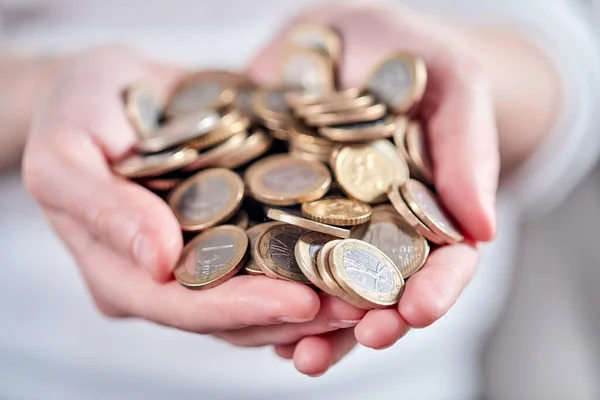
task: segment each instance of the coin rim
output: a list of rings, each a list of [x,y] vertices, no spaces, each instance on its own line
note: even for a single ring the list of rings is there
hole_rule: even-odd
[[[243,180],[234,172],[228,169],[222,168],[213,168],[204,170],[193,175],[180,184],[169,196],[168,203],[171,209],[175,215],[183,231],[197,231],[207,229],[229,219],[238,211],[241,206],[245,188]],[[211,219],[206,218],[200,222],[193,221],[185,219],[176,205],[179,205],[182,196],[194,184],[210,175],[216,175],[221,174],[222,179],[226,180],[232,190],[233,195],[219,213],[215,213]]]
[[[246,164],[266,153],[271,147],[273,142],[272,138],[261,129],[255,129],[246,139],[243,145],[238,149],[220,160],[216,165],[219,167],[234,169]]]
[[[209,289],[225,282],[235,275],[241,269],[248,254],[248,237],[243,229],[232,225],[222,225],[205,231],[201,233],[189,242],[185,246],[173,272],[176,279],[181,285],[189,289],[196,289],[200,290]],[[225,268],[222,268],[223,273],[208,281],[199,282],[197,278],[193,278],[183,267],[183,263],[191,249],[196,247],[197,243],[208,236],[220,233],[229,231],[231,236],[235,236],[237,246],[233,256],[230,259]],[[191,278],[186,281],[185,277]]]
[[[141,117],[140,108],[138,107],[139,101],[134,101],[133,97],[138,98],[140,90],[145,90],[154,97],[159,107],[159,112],[156,121],[158,127],[158,122],[165,104],[164,101],[154,88],[147,84],[143,83],[137,83],[128,86],[123,93],[126,113],[129,121],[135,130],[138,136],[138,138],[143,139],[150,135],[154,130],[144,128],[144,119]]]
[[[445,242],[452,244],[464,241],[464,237],[455,224],[452,218],[438,198],[426,185],[414,179],[413,178],[400,187],[401,193],[403,198],[410,209],[430,230],[443,238]],[[410,187],[412,185],[417,185],[429,195],[438,205],[438,207],[444,215],[443,215],[452,225],[450,230],[446,229],[439,224],[436,219],[431,217],[421,206],[414,196]]]
[[[177,148],[174,153],[168,155],[164,153],[146,154],[132,154],[120,160],[113,165],[113,171],[122,176],[128,178],[147,178],[159,175],[179,169],[188,165],[196,159],[197,153],[192,149],[185,147]],[[159,157],[157,156],[165,156],[161,160],[149,165],[140,161],[139,165],[127,166],[121,165],[132,160],[140,160]]]
[[[291,27],[290,31],[287,36],[289,41],[300,47],[305,47],[314,49],[318,51],[319,49],[301,43],[294,39],[294,35],[296,35],[298,31],[309,30],[320,35],[324,38],[323,43],[325,43],[327,48],[326,51],[327,55],[331,60],[334,65],[338,65],[341,61],[342,47],[342,40],[339,34],[332,28],[330,26],[306,22],[297,24]]]
[[[336,237],[318,232],[311,231],[302,235],[296,244],[294,253],[297,261],[297,263],[304,274],[309,281],[318,288],[327,293],[328,293],[327,286],[320,275],[316,261],[314,263],[310,257],[309,249],[311,244],[320,239],[326,239],[327,241],[338,240]]]
[[[329,225],[296,216],[275,208],[268,208],[267,215],[268,218],[282,222],[302,228],[309,231],[319,232],[340,238],[348,238],[350,235],[350,230]]]
[[[279,222],[266,222],[256,225],[255,225],[246,229],[246,233],[248,237],[250,245],[250,253],[247,261],[244,267],[246,272],[252,275],[265,275],[255,259],[254,254],[255,249],[252,243],[251,235],[256,235],[256,239],[254,242],[255,244],[260,234],[261,234],[267,229],[271,226]],[[253,270],[252,266],[256,267]]]
[[[387,107],[382,103],[376,103],[370,106],[343,112],[315,114],[303,117],[307,125],[321,127],[319,126],[341,125],[353,123],[366,122],[383,118],[387,112]]]
[[[432,185],[434,181],[432,166],[425,162],[425,156],[419,151],[418,140],[425,140],[424,133],[420,124],[414,121],[408,126],[405,139],[406,149],[411,161],[418,173],[418,175],[430,185]]]
[[[349,124],[344,124],[340,126],[326,126],[318,128],[321,135],[336,142],[347,143],[368,141],[372,141],[391,137],[396,127],[396,118],[390,115],[384,117],[384,124],[368,128],[354,129],[347,129],[340,127]]]
[[[329,295],[341,298],[345,297],[345,293],[341,287],[336,281],[331,272],[328,260],[329,254],[332,248],[343,240],[341,239],[337,239],[326,243],[317,255],[317,270],[325,285],[326,290],[323,290]]]
[[[218,165],[218,161],[228,155],[232,152],[243,147],[248,135],[246,131],[241,131],[230,138],[210,149],[202,153],[197,152],[197,156],[195,161],[182,169],[185,171],[197,171],[201,169],[213,167]]]

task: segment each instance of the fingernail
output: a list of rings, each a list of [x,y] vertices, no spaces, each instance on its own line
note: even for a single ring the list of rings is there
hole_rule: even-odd
[[[152,274],[154,267],[154,252],[149,238],[142,234],[138,233],[135,238],[133,244],[133,257],[137,264]]]
[[[301,323],[308,322],[312,320],[312,318],[305,319],[301,318],[293,317],[279,317],[275,319],[282,323]]]
[[[330,319],[325,322],[331,327],[337,329],[341,329],[350,328],[355,326],[361,321],[359,320],[354,320],[334,319]]]

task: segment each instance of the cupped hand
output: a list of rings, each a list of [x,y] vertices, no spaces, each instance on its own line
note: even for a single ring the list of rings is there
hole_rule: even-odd
[[[292,343],[307,335],[319,334],[343,327],[355,325],[364,313],[337,300],[319,296],[307,286],[260,277],[238,276],[219,286],[206,291],[191,291],[182,287],[172,279],[172,270],[182,250],[182,236],[176,219],[166,203],[148,190],[113,173],[110,164],[128,153],[136,139],[125,113],[121,98],[123,89],[132,83],[147,82],[163,95],[167,94],[185,71],[151,61],[128,49],[119,47],[104,47],[68,60],[65,67],[38,108],[31,130],[23,165],[24,182],[43,209],[53,227],[74,256],[95,303],[103,314],[113,317],[136,317],[188,331],[208,334],[219,333],[220,337],[233,343],[247,346]]]
[[[336,4],[310,8],[296,17],[290,25],[309,22],[330,26],[341,35],[344,47],[339,73],[342,87],[360,87],[373,67],[382,59],[394,51],[406,51],[422,56],[428,68],[428,82],[425,95],[414,114],[425,121],[433,160],[435,186],[444,204],[464,229],[468,238],[467,242],[439,248],[432,252],[424,267],[407,281],[404,293],[396,309],[369,311],[350,335],[347,330],[302,339],[295,345],[276,346],[277,353],[285,358],[293,358],[299,371],[312,375],[321,374],[351,349],[355,340],[368,347],[378,349],[389,347],[404,335],[409,329],[426,327],[442,317],[456,301],[474,273],[478,258],[477,241],[490,241],[496,234],[495,200],[499,171],[499,150],[492,97],[485,73],[475,61],[457,31],[442,22],[395,5],[362,3]],[[262,84],[275,84],[277,65],[283,54],[287,27],[272,43],[260,52],[248,69],[250,76]]]

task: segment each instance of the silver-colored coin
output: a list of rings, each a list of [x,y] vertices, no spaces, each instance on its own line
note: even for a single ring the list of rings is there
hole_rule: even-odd
[[[126,110],[129,118],[140,138],[146,137],[159,128],[159,122],[163,107],[161,99],[153,89],[145,85],[138,84],[128,87],[125,93]]]
[[[283,62],[282,67],[282,81],[285,86],[301,88],[306,96],[323,96],[331,92],[333,80],[332,74],[333,68],[329,59],[318,51],[306,49],[296,50],[287,56]]]
[[[263,176],[262,183],[267,189],[287,193],[296,193],[311,189],[318,177],[318,176],[314,169],[298,164],[286,164],[281,167],[271,170]]]
[[[277,113],[288,114],[291,112],[284,95],[290,91],[284,89],[273,89],[266,92],[264,104],[267,109]]]
[[[197,111],[203,109],[211,108],[215,102],[228,87],[221,82],[215,81],[201,81],[190,85],[178,92],[169,102],[169,109],[171,113],[179,115]]]
[[[295,246],[301,236],[307,232],[299,227],[288,225],[277,231],[277,233],[271,238],[268,255],[279,267],[283,268],[286,272],[294,274],[303,274],[296,260],[295,253]]]
[[[142,139],[136,146],[137,150],[143,152],[158,152],[191,140],[208,133],[219,126],[221,122],[221,115],[217,112],[209,109],[195,112],[179,118],[174,119],[152,132],[149,136]]]
[[[422,266],[429,253],[429,247],[425,239],[407,224],[402,223],[398,217],[378,218],[384,213],[375,213],[376,218],[370,222],[366,230],[361,237],[362,240],[377,247],[389,257],[400,270],[401,275],[405,279],[409,277],[419,270]]]
[[[324,245],[330,241],[331,241],[331,236],[327,239],[316,240],[309,245],[309,254],[312,261],[315,266],[317,262],[317,256],[319,252],[323,247]]]
[[[361,249],[349,249],[344,256],[343,264],[349,276],[358,284],[369,291],[379,294],[389,294],[394,290],[395,284],[392,272],[389,267],[384,264],[376,257],[370,253]]]
[[[186,260],[185,269],[188,274],[198,279],[202,279],[214,274],[223,268],[227,264],[234,254],[236,249],[236,239],[232,236],[228,234],[216,234],[204,240],[198,244],[194,251],[194,255]]]
[[[395,54],[385,60],[376,68],[367,81],[367,89],[396,112],[406,112],[415,102],[420,100],[425,90],[427,78],[427,73],[425,65],[422,59],[408,54]]]
[[[228,203],[232,195],[229,184],[224,180],[216,178],[209,178],[198,182],[189,188],[182,196],[180,202],[180,212],[183,217],[188,220],[203,220],[217,213],[222,207]]]

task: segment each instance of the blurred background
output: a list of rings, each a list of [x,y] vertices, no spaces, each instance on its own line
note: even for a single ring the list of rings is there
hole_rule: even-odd
[[[482,356],[483,385],[486,399],[600,399],[600,250],[597,237],[600,230],[600,168],[596,167],[549,213],[524,213],[520,222],[517,252],[511,277],[511,288],[501,318],[495,326]],[[151,55],[189,65],[219,66],[224,68],[239,67],[254,54],[258,44],[266,41],[278,27],[272,24],[273,15],[289,16],[297,7],[296,1],[261,1],[221,0],[221,6],[213,9],[198,1],[185,8],[172,8],[168,2],[132,1],[120,12],[122,1],[110,0],[89,3],[65,0],[0,0],[1,30],[6,45],[30,53],[47,55],[79,51],[98,44],[125,42]],[[0,173],[0,265],[5,273],[0,280],[0,398],[4,397],[2,382],[10,371],[22,371],[22,386],[35,385],[37,379],[44,379],[44,385],[66,385],[74,379],[89,383],[89,390],[98,390],[89,376],[64,372],[75,364],[68,363],[86,342],[79,343],[78,329],[98,319],[95,315],[74,325],[55,325],[53,315],[42,307],[48,296],[67,310],[92,311],[93,307],[82,283],[70,264],[63,264],[65,250],[42,222],[43,215],[24,191],[15,170],[6,169]],[[103,336],[98,332],[98,348],[86,353],[92,358],[94,353],[110,357],[110,348],[102,346]],[[439,7],[433,2],[426,2],[428,9],[451,9],[462,6],[449,1]],[[65,281],[65,286],[47,285],[47,274]],[[194,38],[184,46],[172,46],[173,42],[183,37]],[[194,28],[197,24],[202,26],[204,34],[199,37]],[[57,354],[64,355],[64,371],[57,359]],[[13,328],[22,324],[29,327],[27,332]],[[198,53],[212,47],[218,42],[216,51]],[[143,354],[143,340],[138,353]],[[31,354],[40,356],[33,361]]]

